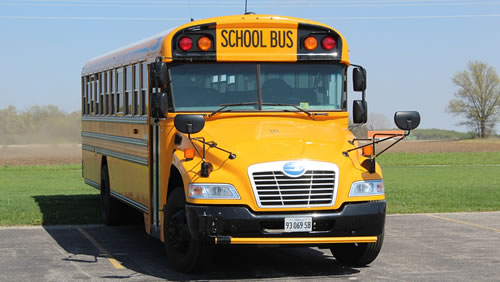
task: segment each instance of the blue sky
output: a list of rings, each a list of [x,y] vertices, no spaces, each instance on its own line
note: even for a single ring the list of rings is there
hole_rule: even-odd
[[[332,26],[342,33],[349,43],[351,63],[362,64],[368,71],[368,86],[367,97],[370,112],[382,113],[390,121],[395,110],[419,110],[422,116],[421,128],[438,128],[464,131],[468,129],[454,125],[461,119],[453,117],[443,110],[457,89],[451,80],[455,73],[465,69],[469,60],[482,60],[500,71],[500,1],[440,0],[429,1],[421,0],[358,0],[304,1],[294,0],[256,1],[248,0],[248,11],[264,14],[272,14],[305,18],[319,21]],[[80,71],[86,61],[101,54],[161,32],[169,28],[187,22],[191,18],[200,19],[210,17],[244,13],[244,1],[149,0],[144,1],[124,0],[50,0],[0,0],[0,96],[0,109],[12,104],[22,111],[33,105],[55,104],[67,112],[78,110],[80,106]],[[351,97],[358,98],[361,94],[351,94]]]

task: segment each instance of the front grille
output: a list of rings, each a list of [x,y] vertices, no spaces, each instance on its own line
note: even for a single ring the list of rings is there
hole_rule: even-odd
[[[282,171],[271,171],[267,172],[257,172],[253,173],[253,178],[258,199],[262,207],[277,206],[320,206],[332,204],[335,184],[335,171],[306,171],[304,175],[294,178],[287,176]]]
[[[305,207],[310,207],[331,206],[335,203],[338,178],[338,166],[332,163],[304,160],[297,161],[280,161],[250,165],[248,172],[254,193],[258,206],[262,208]],[[298,170],[300,175],[295,175]]]

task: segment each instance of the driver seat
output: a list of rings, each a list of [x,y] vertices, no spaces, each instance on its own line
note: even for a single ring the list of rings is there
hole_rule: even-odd
[[[291,88],[284,80],[277,78],[273,79],[269,79],[265,81],[262,86],[262,97],[264,103],[286,103],[286,100],[290,98],[292,94]]]

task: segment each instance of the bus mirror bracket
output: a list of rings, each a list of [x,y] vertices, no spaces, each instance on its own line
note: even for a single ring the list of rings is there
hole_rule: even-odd
[[[192,138],[191,135],[192,134],[200,132],[205,126],[205,121],[204,116],[200,115],[179,114],[174,117],[174,125],[177,130],[183,133],[188,134],[188,138],[191,143],[193,147],[202,157],[201,169],[200,174],[201,177],[208,177],[213,169],[213,165],[209,162],[206,161],[206,145],[212,148],[214,148],[229,154],[228,159],[236,159],[236,154],[221,148],[213,141],[207,142],[204,137],[198,137]],[[192,141],[196,141],[203,144],[202,154],[200,154],[194,145]]]
[[[375,173],[376,163],[376,158],[395,145],[410,135],[411,130],[415,129],[419,126],[420,122],[420,116],[419,112],[415,111],[397,111],[394,116],[394,120],[397,127],[402,130],[407,131],[403,134],[381,133],[377,133],[372,136],[372,138],[356,138],[348,143],[352,144],[356,141],[368,141],[369,143],[365,144],[349,150],[342,152],[345,157],[349,157],[349,152],[357,150],[368,146],[372,146],[373,150],[372,154],[367,161],[369,164],[367,170],[371,173]],[[400,137],[390,145],[382,150],[382,151],[376,154],[376,144],[392,139],[398,137]],[[377,138],[381,137],[382,139]]]

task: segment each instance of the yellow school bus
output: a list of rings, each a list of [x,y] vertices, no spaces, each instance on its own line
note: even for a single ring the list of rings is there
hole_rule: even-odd
[[[83,178],[86,183],[100,190],[102,217],[106,224],[117,224],[124,218],[123,205],[128,205],[143,213],[146,232],[164,242],[169,262],[177,269],[183,271],[199,271],[206,264],[217,245],[308,246],[330,248],[337,261],[354,266],[368,265],[377,257],[383,242],[386,206],[382,173],[377,163],[374,139],[360,141],[348,130],[348,70],[350,66],[347,42],[341,34],[331,27],[314,21],[281,16],[246,14],[213,18],[190,22],[143,41],[100,56],[86,63],[82,71],[82,150]],[[365,100],[366,70],[357,65],[352,70],[354,91],[362,92],[362,99],[353,101],[352,114],[354,123],[366,123],[367,105]],[[397,112],[395,117],[396,124],[407,133],[418,125],[420,119],[417,112]]]

